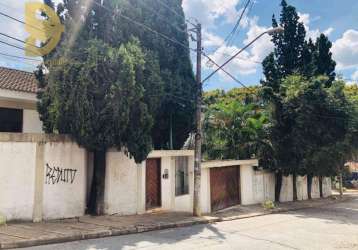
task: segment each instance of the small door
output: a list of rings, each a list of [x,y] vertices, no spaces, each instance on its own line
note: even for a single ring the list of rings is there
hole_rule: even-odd
[[[212,211],[216,211],[222,209],[239,204],[240,204],[240,166],[234,166],[232,167],[214,168],[210,169],[210,178],[211,200],[211,207]]]
[[[160,159],[147,159],[146,162],[146,209],[150,209],[154,208],[162,206],[161,205],[161,168]]]

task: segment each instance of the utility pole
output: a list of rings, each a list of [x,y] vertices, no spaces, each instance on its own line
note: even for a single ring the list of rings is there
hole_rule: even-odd
[[[195,160],[194,165],[194,191],[193,214],[195,216],[201,216],[200,192],[201,186],[201,171],[202,151],[201,153],[202,145],[202,126],[201,119],[202,109],[201,111],[202,103],[202,92],[201,69],[202,47],[202,42],[201,25],[202,24],[198,23],[195,28],[196,34],[197,48],[196,53],[197,51],[196,81],[197,83],[196,106],[196,120],[195,143],[195,152],[194,156]]]

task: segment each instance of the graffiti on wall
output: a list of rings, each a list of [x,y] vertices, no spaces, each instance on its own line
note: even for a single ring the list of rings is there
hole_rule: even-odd
[[[73,184],[73,183],[75,180],[76,175],[77,171],[76,169],[65,169],[57,167],[52,167],[48,164],[46,164],[46,178],[45,183],[55,185],[53,184],[66,183]]]

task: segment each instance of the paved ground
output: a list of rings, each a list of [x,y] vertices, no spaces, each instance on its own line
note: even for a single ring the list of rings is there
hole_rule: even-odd
[[[0,249],[35,246],[81,240],[84,240],[146,232],[155,230],[181,227],[212,223],[222,221],[227,221],[289,211],[313,207],[324,207],[330,204],[343,202],[351,199],[356,196],[348,194],[342,198],[334,196],[330,198],[305,201],[282,203],[273,210],[266,210],[261,205],[243,206],[234,207],[209,216],[198,217],[194,217],[190,214],[161,212],[141,215],[125,216],[120,216],[116,215],[110,216],[100,216],[96,217],[86,216],[74,219],[44,222],[40,223],[27,223],[25,222],[11,223],[5,226],[0,226]]]
[[[358,195],[353,200],[346,202],[328,205],[324,207],[311,208],[280,214],[275,214],[239,220],[228,221],[205,225],[198,225],[190,227],[170,229],[130,235],[99,239],[80,241],[69,243],[45,246],[29,248],[26,250],[107,250],[130,249],[203,249],[207,250],[212,249],[304,249],[358,249]]]

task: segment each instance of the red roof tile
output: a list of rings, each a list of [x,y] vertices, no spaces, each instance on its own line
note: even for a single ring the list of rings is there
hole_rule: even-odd
[[[18,70],[1,67],[0,68],[0,88],[2,89],[6,89],[16,91],[32,93],[36,93],[37,91],[37,81],[34,74],[32,73]]]

